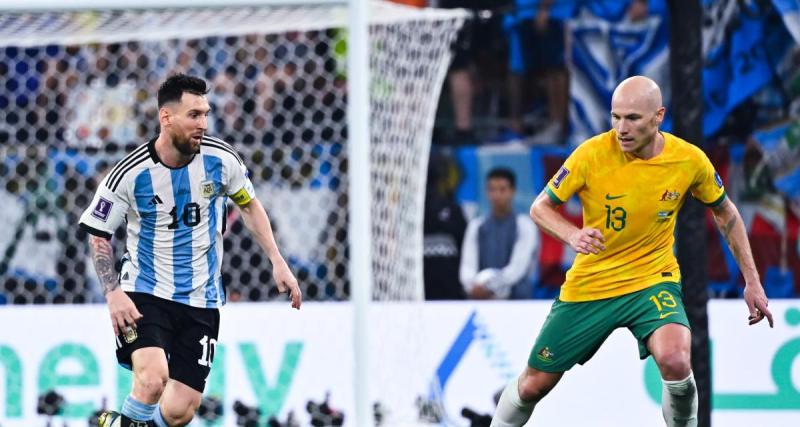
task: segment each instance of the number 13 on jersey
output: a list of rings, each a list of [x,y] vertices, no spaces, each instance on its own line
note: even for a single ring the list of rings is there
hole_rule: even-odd
[[[609,205],[605,205],[606,211],[606,216],[605,229],[611,229],[615,231],[620,231],[625,228],[627,216],[627,213],[624,208],[620,207],[613,207]]]

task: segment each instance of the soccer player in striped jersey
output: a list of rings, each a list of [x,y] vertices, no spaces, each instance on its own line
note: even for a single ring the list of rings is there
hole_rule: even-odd
[[[656,83],[646,77],[634,76],[620,83],[613,95],[611,109],[612,130],[589,139],[575,150],[533,203],[530,215],[540,227],[572,247],[578,254],[531,351],[527,366],[520,377],[510,382],[501,395],[492,423],[492,427],[521,426],[528,421],[536,403],[548,393],[574,364],[587,362],[616,328],[627,327],[636,338],[642,360],[652,354],[662,376],[662,411],[667,427],[697,427],[697,393],[690,362],[691,333],[681,297],[680,269],[673,253],[676,216],[689,194],[710,207],[716,222],[736,258],[746,281],[744,298],[750,313],[750,325],[767,318],[770,326],[774,324],[766,296],[757,273],[741,216],[725,193],[722,181],[707,157],[700,149],[679,138],[658,129],[664,117],[661,93]],[[555,208],[574,195],[579,196],[583,209],[583,228],[578,228],[561,216]]]
[[[102,414],[100,426],[105,427],[121,416],[122,427],[146,425],[181,426],[189,423],[199,405],[213,358],[219,327],[219,308],[225,303],[225,290],[221,282],[222,240],[226,216],[226,202],[229,197],[239,208],[244,222],[272,263],[274,280],[281,292],[289,292],[292,307],[300,309],[301,293],[296,279],[278,250],[267,213],[256,197],[242,160],[227,142],[205,135],[210,107],[206,98],[207,84],[200,78],[179,74],[168,78],[158,90],[160,134],[128,154],[105,176],[90,205],[81,216],[80,225],[89,232],[94,264],[105,293],[113,327],[117,338],[117,360],[134,372],[132,390],[124,402],[120,413],[112,412]],[[114,271],[115,259],[109,239],[124,220],[127,225],[126,251],[119,276]]]

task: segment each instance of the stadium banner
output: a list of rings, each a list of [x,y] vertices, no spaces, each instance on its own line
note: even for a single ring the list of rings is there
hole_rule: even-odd
[[[466,426],[470,423],[460,415],[464,407],[480,414],[493,413],[493,396],[524,367],[535,337],[548,312],[550,303],[530,300],[526,302],[452,302],[416,304],[374,304],[371,313],[371,387],[378,402],[391,414],[409,413],[404,419],[414,421],[418,410],[440,402],[445,414],[445,425]],[[298,312],[281,303],[240,303],[224,307],[219,342],[205,349],[215,355],[206,393],[224,401],[225,419],[211,424],[196,420],[193,425],[236,425],[234,402],[261,409],[263,419],[274,414],[282,421],[293,410],[301,425],[308,425],[307,401],[322,402],[327,394],[331,406],[344,412],[346,425],[352,426],[353,400],[352,312],[348,303],[308,303]],[[85,426],[88,416],[105,402],[116,409],[129,388],[130,374],[117,366],[107,309],[103,305],[51,306],[8,306],[0,309],[0,420],[2,427],[43,426],[48,420],[37,412],[37,397],[52,389],[64,397],[63,413],[53,425]],[[713,344],[714,424],[729,427],[758,425],[781,426],[795,425],[800,413],[800,300],[773,300],[770,305],[777,321],[774,330],[763,324],[748,328],[746,307],[741,300],[715,300],[709,305],[710,329]],[[660,403],[661,386],[656,366],[650,361],[639,361],[635,339],[625,330],[616,331],[590,362],[569,372],[554,391],[536,407],[536,425],[581,426],[592,425],[661,426]]]

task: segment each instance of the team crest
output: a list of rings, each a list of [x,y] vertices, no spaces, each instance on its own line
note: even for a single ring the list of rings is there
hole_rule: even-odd
[[[138,337],[138,334],[135,328],[129,326],[127,327],[126,327],[123,334],[123,338],[126,343],[129,344],[133,343]]]
[[[675,191],[671,191],[667,189],[662,195],[660,199],[660,201],[676,201],[680,199],[680,197],[681,193],[676,190]]]
[[[215,186],[213,182],[211,181],[204,181],[200,183],[201,195],[206,198],[211,198],[215,193]]]
[[[545,346],[537,353],[537,358],[541,361],[547,363],[552,363],[554,354],[550,351],[549,347]]]

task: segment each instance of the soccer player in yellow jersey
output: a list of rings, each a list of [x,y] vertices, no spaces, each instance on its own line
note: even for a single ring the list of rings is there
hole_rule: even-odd
[[[753,325],[766,317],[771,327],[773,322],[754,262],[741,215],[725,193],[722,181],[707,157],[700,149],[677,137],[658,130],[665,113],[659,86],[647,77],[635,76],[620,83],[612,95],[611,118],[613,129],[589,139],[575,150],[533,203],[530,213],[537,225],[573,248],[578,255],[532,349],[525,371],[504,389],[491,426],[523,426],[530,418],[535,404],[545,396],[574,364],[588,361],[614,329],[626,326],[637,339],[641,358],[653,356],[663,379],[662,408],[667,427],[697,425],[697,394],[690,363],[691,334],[681,297],[679,266],[673,254],[674,230],[677,214],[689,194],[710,207],[719,228],[736,258],[746,281],[744,298],[750,312],[749,323]],[[566,201],[576,193],[583,207],[583,228],[577,228],[558,213],[556,206]]]

